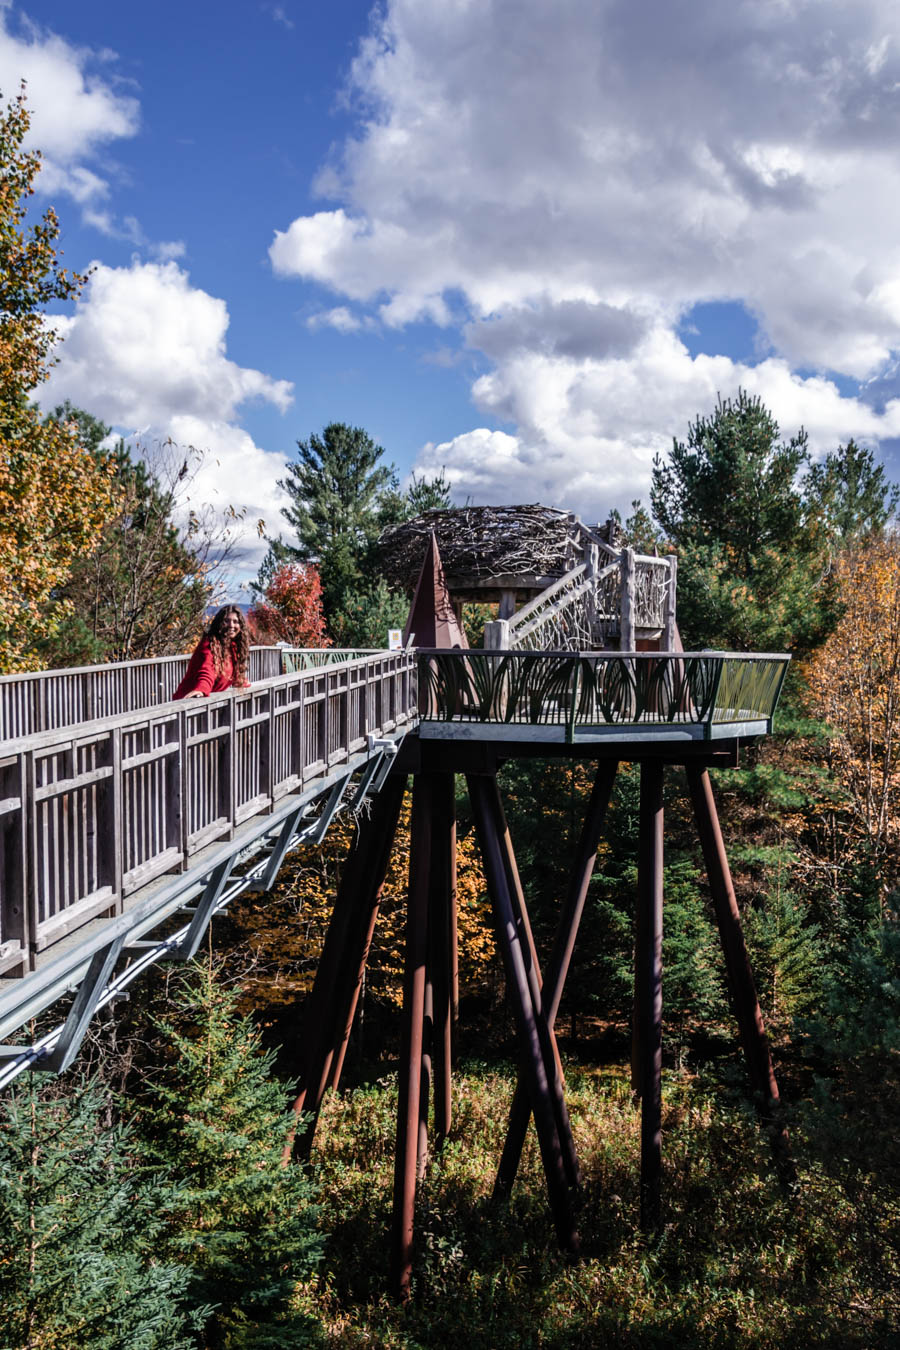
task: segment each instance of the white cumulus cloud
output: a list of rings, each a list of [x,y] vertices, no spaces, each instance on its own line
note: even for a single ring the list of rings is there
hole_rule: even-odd
[[[67,398],[145,445],[171,437],[176,443],[206,452],[195,491],[219,512],[230,506],[247,517],[238,530],[240,559],[253,571],[264,549],[254,528],[259,517],[276,533],[284,499],[276,481],[284,469],[283,457],[265,452],[237,423],[239,408],[249,400],[262,399],[284,412],[292,401],[292,384],[238,364],[227,357],[226,340],[229,318],[225,302],[191,285],[188,274],[174,262],[133,264],[125,269],[97,264],[73,316],[54,321],[64,340],[58,348],[59,362],[41,393],[41,404],[47,409]]]
[[[328,208],[280,224],[269,253],[276,274],[315,282],[393,326],[424,320],[460,328],[491,365],[472,387],[476,405],[514,431],[469,430],[421,453],[419,467],[444,463],[460,494],[549,498],[576,507],[645,492],[653,453],[740,383],[766,397],[788,435],[803,421],[821,450],[852,434],[873,442],[899,434],[891,386],[882,412],[839,390],[831,375],[884,383],[900,351],[900,12],[893,0],[641,0],[453,0],[388,0],[353,64],[349,90],[358,114],[357,130],[318,178]],[[765,361],[745,366],[723,357],[692,359],[676,337],[678,323],[696,303],[738,301],[758,320]]]
[[[27,144],[42,151],[43,165],[38,185],[41,192],[68,193],[78,204],[95,206],[108,195],[108,167],[102,158],[111,142],[136,135],[139,127],[139,103],[133,94],[116,87],[107,74],[108,53],[77,47],[4,5],[0,12],[0,91],[8,100],[16,95],[23,79],[32,122]]]

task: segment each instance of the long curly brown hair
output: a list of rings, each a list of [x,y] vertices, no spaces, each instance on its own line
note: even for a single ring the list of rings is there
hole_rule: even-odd
[[[209,626],[206,636],[211,650],[216,671],[221,674],[226,661],[228,641],[225,630],[226,619],[231,615],[236,615],[240,624],[238,635],[231,643],[231,652],[233,664],[233,683],[238,686],[246,683],[249,660],[250,641],[246,621],[243,613],[239,607],[232,605],[226,605],[217,612]]]

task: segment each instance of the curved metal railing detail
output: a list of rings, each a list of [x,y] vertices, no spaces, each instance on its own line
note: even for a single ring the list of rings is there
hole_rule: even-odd
[[[764,723],[769,730],[790,656],[785,654],[683,653],[617,653],[434,651],[419,654],[420,715],[424,723],[480,723],[564,728],[569,736],[595,728],[697,727],[706,738],[717,733],[712,729]]]

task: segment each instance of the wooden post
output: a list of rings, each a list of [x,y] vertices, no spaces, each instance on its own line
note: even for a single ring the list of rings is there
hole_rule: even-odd
[[[486,650],[505,650],[509,648],[509,620],[499,619],[486,622],[484,629],[484,645]]]
[[[632,652],[635,650],[635,558],[633,548],[624,548],[621,553],[620,643],[620,650]]]
[[[412,1261],[415,1193],[420,1125],[419,1103],[421,1082],[428,920],[428,891],[430,870],[432,785],[429,774],[420,774],[414,778],[408,896],[406,960],[404,987],[404,1012],[401,1049],[393,1199],[392,1252],[392,1288],[403,1302],[409,1298]]]
[[[501,592],[501,597],[498,609],[498,619],[505,620],[509,620],[515,613],[516,609],[517,593],[515,590],[506,589]]]
[[[752,1084],[759,1096],[763,1116],[774,1123],[776,1147],[786,1154],[787,1132],[780,1118],[780,1098],[768,1041],[740,921],[740,916],[708,771],[704,768],[687,765],[687,778],[714,904],[716,918],[724,955],[729,988]]]
[[[495,779],[468,774],[467,781],[494,911],[498,938],[517,1024],[521,1053],[540,1145],[549,1198],[559,1243],[573,1255],[579,1250],[579,1240],[573,1212],[555,1098],[559,1089],[552,1046],[552,1037],[539,1008],[535,1008],[529,975],[503,855],[502,834],[496,814],[497,791]]]
[[[661,761],[646,761],[641,765],[636,943],[635,998],[638,1030],[639,1076],[641,1095],[641,1195],[640,1222],[643,1230],[656,1230],[660,1221],[661,1140],[663,849],[663,767]]]
[[[678,560],[676,555],[672,554],[669,558],[669,571],[667,588],[665,613],[664,650],[671,651],[676,650],[676,635],[677,631],[676,614],[677,572]]]
[[[117,727],[111,730],[110,759],[113,772],[105,787],[106,810],[102,812],[97,823],[103,834],[100,842],[104,879],[111,885],[114,896],[114,913],[119,916],[123,911],[123,855],[124,851],[123,788],[122,775],[121,728]],[[98,877],[98,885],[103,882]]]
[[[594,866],[601,833],[618,765],[617,761],[608,761],[598,767],[562,910],[542,992],[548,1025],[551,1029],[555,1023]],[[520,1071],[511,1109],[507,1135],[494,1189],[494,1198],[499,1199],[509,1194],[515,1179],[530,1117],[530,1106],[525,1078]]]

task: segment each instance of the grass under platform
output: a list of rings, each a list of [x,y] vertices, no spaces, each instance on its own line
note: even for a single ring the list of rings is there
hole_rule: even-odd
[[[664,1190],[662,1231],[651,1239],[638,1231],[639,1110],[621,1071],[567,1068],[567,1096],[585,1182],[579,1218],[584,1258],[570,1265],[556,1246],[533,1129],[530,1133],[515,1190],[507,1208],[493,1207],[490,1197],[514,1082],[513,1071],[470,1065],[454,1079],[454,1133],[418,1189],[413,1294],[407,1308],[386,1296],[397,1082],[392,1078],[325,1101],[313,1160],[327,1250],[318,1281],[304,1290],[304,1302],[320,1321],[326,1346],[488,1350],[666,1347],[741,1350],[809,1350],[814,1347],[879,1350],[900,1344],[900,1205],[887,1182],[854,1170],[853,1159],[817,1158],[814,1134],[795,1125],[792,1138],[799,1179],[788,1189],[779,1184],[755,1116],[722,1084],[670,1072],[664,1082]]]

